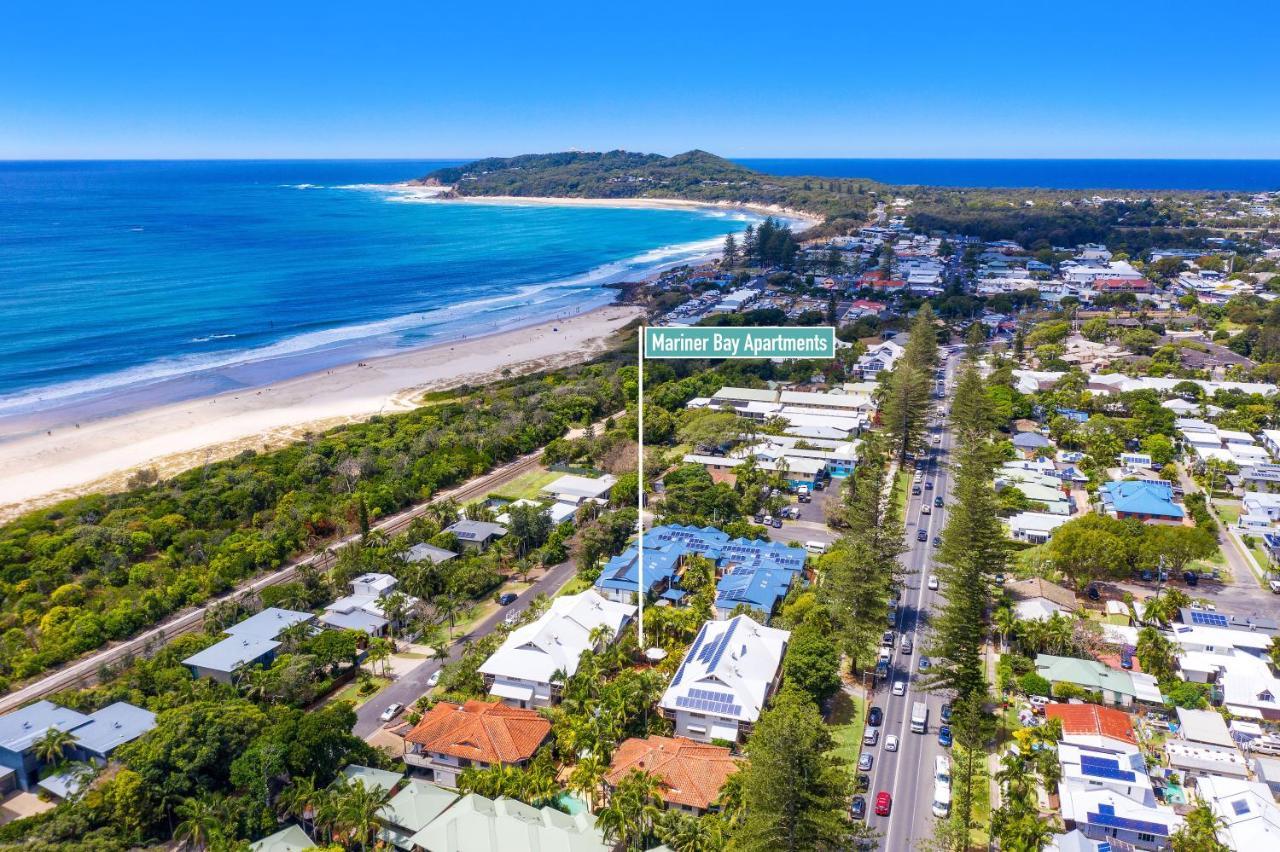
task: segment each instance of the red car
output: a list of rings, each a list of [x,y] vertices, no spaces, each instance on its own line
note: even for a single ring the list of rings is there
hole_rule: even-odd
[[[886,791],[882,791],[877,794],[875,802],[875,812],[877,816],[890,816],[892,801],[890,793]]]

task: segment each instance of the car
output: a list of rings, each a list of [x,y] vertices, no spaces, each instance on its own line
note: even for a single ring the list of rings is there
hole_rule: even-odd
[[[870,771],[872,767],[874,759],[872,754],[869,752],[863,751],[860,755],[857,765],[858,770],[865,772]]]
[[[887,647],[892,647],[894,643],[895,637],[894,631],[885,631],[882,635],[881,645]]]
[[[1147,582],[1152,581],[1154,577],[1153,573],[1149,570],[1142,570],[1140,575],[1142,580]]]
[[[941,546],[942,542],[941,538],[938,535],[933,538],[932,544],[935,548]]]
[[[854,787],[855,793],[865,792],[869,790],[870,780],[869,775],[861,773],[855,774],[855,783]]]
[[[940,496],[936,496],[934,502],[934,506],[938,508],[943,508],[944,504],[943,498]]]
[[[404,705],[400,703],[391,703],[380,715],[380,720],[384,722],[388,722],[395,718],[404,708]]]
[[[798,502],[806,504],[811,502],[811,497],[808,493],[798,495]]]
[[[935,434],[932,439],[932,443],[935,445],[939,445],[941,442],[941,436]]]
[[[952,715],[952,705],[949,703],[944,703],[941,708],[940,715],[942,722],[949,723]]]
[[[867,723],[871,726],[880,726],[883,721],[883,712],[879,706],[872,706],[869,712]]]
[[[499,606],[505,606],[509,605],[517,600],[518,596],[516,593],[508,592],[500,595],[498,599]]]
[[[441,677],[442,669],[438,669],[431,674],[426,682],[426,686],[429,688],[433,688],[438,685]]]
[[[912,485],[912,490],[911,492],[912,496],[919,496],[922,492],[921,486],[918,484]]]
[[[921,529],[917,532],[917,540],[920,542],[924,542],[928,540],[928,535],[927,530]]]
[[[504,624],[508,626],[512,626],[515,625],[519,618],[519,613],[515,611],[512,611],[507,613],[503,620]]]
[[[897,735],[893,735],[891,734],[886,737],[884,745],[884,749],[890,752],[894,752],[898,751],[899,743],[899,739]]]
[[[931,514],[932,508],[929,504],[925,503],[921,508],[921,512],[922,516],[927,516]],[[922,518],[921,523],[923,524],[927,524],[927,521]]]
[[[890,815],[892,804],[892,798],[889,792],[885,791],[881,791],[876,795],[875,806],[875,813],[879,816],[886,817]]]
[[[939,590],[939,581],[937,575],[929,575],[927,583],[927,588],[930,590]]]
[[[1129,670],[1133,669],[1133,656],[1126,650],[1122,650],[1120,657],[1120,661],[1122,669]]]
[[[1005,575],[1002,573],[997,573],[994,578],[995,585],[1003,586],[1005,582]]]
[[[852,802],[850,812],[852,819],[857,820],[865,819],[866,813],[866,802],[864,796],[854,796]]]
[[[919,659],[918,669],[923,672],[929,670],[931,665],[929,658],[926,656],[921,656]]]
[[[1199,578],[1197,574],[1191,571],[1186,571],[1183,575],[1184,580],[1188,586],[1197,586]]]
[[[772,528],[782,528],[783,524],[781,518],[774,518],[772,524]]]
[[[934,486],[933,481],[927,481],[924,485],[925,490],[933,490]]]
[[[1086,593],[1090,600],[1097,601],[1100,599],[1100,591],[1096,585],[1090,585],[1088,588]]]
[[[761,523],[766,526],[772,526],[774,520],[772,515],[764,515]]]
[[[940,746],[945,747],[950,747],[952,744],[952,735],[950,727],[945,725],[939,727],[938,736],[938,741]]]
[[[901,696],[905,695],[907,685],[906,681],[900,679],[895,682],[892,688],[892,694],[895,696]]]
[[[910,655],[913,651],[913,640],[911,636],[904,636],[901,643],[900,648],[901,653],[905,655]]]
[[[752,517],[755,523],[759,524],[764,522],[765,515],[762,513],[757,513]]]
[[[824,489],[824,480],[818,480],[814,482],[813,489],[816,491],[820,491]]]
[[[879,736],[879,728],[873,727],[868,727],[864,733],[863,742],[864,746],[869,746],[873,747],[878,744]]]

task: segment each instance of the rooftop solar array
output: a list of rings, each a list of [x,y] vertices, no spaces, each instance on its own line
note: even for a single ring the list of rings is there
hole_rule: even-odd
[[[739,623],[738,618],[729,622],[728,628],[717,641],[713,641],[703,647],[697,658],[700,663],[706,664],[708,671],[715,670]]]
[[[1247,799],[1242,798],[1232,801],[1231,803],[1234,813],[1238,816],[1242,816],[1250,812],[1250,807]]]
[[[1169,828],[1165,824],[1127,818],[1117,816],[1113,813],[1088,813],[1087,817],[1090,824],[1102,827],[1114,828],[1165,837],[1169,836]],[[1100,811],[1104,809],[1114,810],[1111,806],[1099,805]]]
[[[1191,613],[1191,619],[1193,624],[1217,627],[1227,627],[1229,623],[1227,618],[1223,614],[1193,610]]]
[[[715,702],[694,698],[690,696],[677,696],[675,700],[678,707],[710,713],[721,716],[736,717],[741,714],[742,707],[736,704],[721,702]]]
[[[1081,768],[1082,774],[1093,777],[1131,782],[1136,780],[1136,772],[1120,768],[1117,760],[1084,755],[1081,759]]]

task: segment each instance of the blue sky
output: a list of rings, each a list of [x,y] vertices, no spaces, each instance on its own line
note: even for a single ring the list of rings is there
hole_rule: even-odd
[[[619,148],[672,153],[698,147],[728,156],[922,157],[1280,157],[1280,5],[1264,2],[1153,2],[817,3],[533,3],[367,2],[97,2],[10,0],[0,25],[0,158],[154,157],[464,157],[554,150]]]

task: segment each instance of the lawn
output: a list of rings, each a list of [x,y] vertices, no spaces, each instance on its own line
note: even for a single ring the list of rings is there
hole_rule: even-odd
[[[373,677],[374,690],[363,696],[359,694],[360,683],[359,678],[328,698],[328,702],[344,700],[353,702],[356,708],[370,700],[391,683],[390,679],[379,677]]]
[[[1223,522],[1229,526],[1233,526],[1237,523],[1240,512],[1240,503],[1232,501],[1231,502],[1218,500],[1214,502],[1214,507],[1217,513]]]
[[[861,751],[865,716],[865,700],[841,690],[832,701],[832,709],[828,723],[836,745],[833,754],[846,761],[851,769],[855,766]]]
[[[975,848],[988,849],[988,839],[990,835],[991,811],[990,785],[988,776],[986,756],[984,752],[983,759],[978,762],[978,768],[973,781],[973,793],[971,831],[971,842]]]
[[[906,518],[908,504],[911,496],[910,492],[913,473],[909,470],[905,469],[900,469],[898,473],[894,487],[896,492],[896,496],[901,518]]]
[[[555,597],[577,594],[593,587],[592,582],[580,576],[574,576],[556,593]]]
[[[492,498],[498,498],[512,501],[522,499],[536,500],[544,496],[541,489],[546,485],[560,478],[564,474],[539,468],[520,475],[489,495]]]

